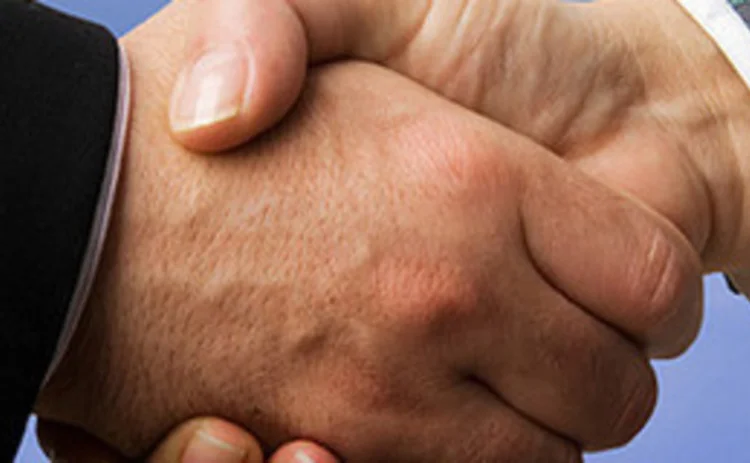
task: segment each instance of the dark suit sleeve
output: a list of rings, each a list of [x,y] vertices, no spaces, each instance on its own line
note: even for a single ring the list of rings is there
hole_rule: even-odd
[[[88,242],[108,160],[117,104],[119,71],[117,43],[110,33],[99,27],[74,19],[40,6],[12,0],[0,0],[0,461],[12,461],[26,420],[53,355],[77,281]]]

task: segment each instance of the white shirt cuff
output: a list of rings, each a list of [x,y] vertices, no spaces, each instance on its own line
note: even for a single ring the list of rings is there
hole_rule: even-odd
[[[730,0],[677,0],[685,9],[703,28],[714,40],[726,56],[732,65],[750,89],[750,25],[745,23],[735,7],[741,8],[735,4],[744,4],[744,2],[734,2]]]

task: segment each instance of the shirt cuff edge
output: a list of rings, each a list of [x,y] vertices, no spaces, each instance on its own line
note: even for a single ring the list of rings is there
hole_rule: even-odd
[[[118,43],[119,78],[118,87],[118,99],[108,159],[99,199],[92,224],[89,241],[85,252],[78,280],[69,307],[53,358],[41,387],[46,384],[57,369],[69,346],[84,310],[96,275],[109,225],[120,175],[122,158],[129,126],[130,104],[130,69],[126,50]]]

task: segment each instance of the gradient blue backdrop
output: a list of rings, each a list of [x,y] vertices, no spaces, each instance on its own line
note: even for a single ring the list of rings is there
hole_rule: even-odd
[[[707,278],[706,322],[698,343],[685,357],[677,361],[656,364],[661,387],[661,398],[653,420],[641,436],[626,448],[613,452],[589,457],[588,463],[745,463],[750,461],[750,447],[747,440],[750,435],[750,372],[746,368],[750,359],[750,304],[729,294],[719,277]],[[98,21],[107,25],[120,36],[125,33],[167,3],[166,0],[130,0],[117,2],[97,0],[49,0],[47,3]],[[38,463],[46,461],[38,450],[32,435],[28,434],[16,461],[26,463]]]

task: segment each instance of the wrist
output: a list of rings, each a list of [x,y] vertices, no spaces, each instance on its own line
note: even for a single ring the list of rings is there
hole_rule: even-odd
[[[675,74],[667,85],[675,87],[675,94],[680,96],[671,102],[675,105],[664,112],[669,130],[673,130],[685,156],[685,163],[690,166],[701,186],[708,205],[707,212],[699,220],[704,221],[708,232],[700,251],[706,272],[726,271],[741,262],[750,262],[750,225],[744,205],[749,202],[750,166],[742,152],[750,146],[750,92],[719,51],[713,56],[695,56],[683,66],[695,70],[695,79],[686,79],[683,73]],[[676,84],[675,80],[684,80],[683,84]]]
[[[747,51],[750,44],[750,5],[739,6],[739,2],[691,0],[674,0],[679,2],[702,28],[705,36],[710,37],[723,56],[717,62],[715,66],[702,66],[704,73],[709,78],[715,72],[718,77],[712,80],[715,85],[712,101],[716,101],[719,109],[716,119],[721,122],[725,130],[727,151],[731,152],[736,179],[733,191],[728,191],[722,196],[717,196],[717,201],[722,202],[726,198],[733,198],[734,209],[726,221],[730,224],[728,234],[723,236],[725,255],[717,268],[733,274],[736,285],[746,290],[750,285],[750,227],[747,214],[749,175],[748,160],[745,152],[750,144],[750,55]]]
[[[644,4],[639,0],[611,0],[611,22],[616,24],[632,55],[631,64],[640,70],[645,88],[643,102],[635,112],[644,120],[647,130],[661,132],[663,138],[670,141],[666,148],[676,154],[671,171],[661,171],[666,186],[678,177],[681,188],[674,189],[672,201],[682,209],[682,228],[701,232],[686,234],[702,257],[705,271],[726,271],[743,262],[750,262],[750,226],[744,205],[749,203],[750,166],[742,152],[750,143],[750,91],[717,44],[712,39],[676,0]]]
[[[691,160],[700,170],[710,196],[712,207],[712,219],[711,234],[703,253],[705,263],[710,271],[731,271],[738,268],[747,268],[750,261],[750,222],[745,205],[749,203],[750,166],[745,152],[750,146],[750,88],[737,67],[725,42],[717,40],[705,18],[690,16],[691,10],[679,8],[685,17],[689,18],[680,36],[696,38],[689,40],[690,47],[684,48],[684,72],[677,73],[667,70],[663,81],[675,86],[675,80],[684,80],[682,90],[692,105],[686,107],[686,113],[699,115],[693,129],[687,133],[685,145]],[[719,2],[727,11],[718,16],[724,19],[729,13],[740,28],[732,32],[747,33],[747,28],[726,2]]]

